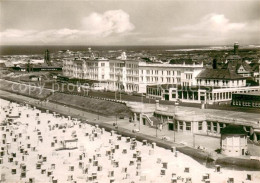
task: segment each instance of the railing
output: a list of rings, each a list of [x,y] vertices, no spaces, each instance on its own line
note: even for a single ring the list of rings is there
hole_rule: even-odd
[[[150,126],[153,127],[153,121],[145,114],[143,114],[143,117],[145,117],[149,123]]]
[[[159,107],[156,108],[156,110],[163,111],[168,111],[168,107],[157,106]]]
[[[229,123],[233,123],[242,125],[246,125],[250,126],[252,125],[258,127],[260,127],[259,122],[257,121],[247,120],[234,118],[220,117],[208,115],[206,115],[206,119],[210,121],[215,121]]]

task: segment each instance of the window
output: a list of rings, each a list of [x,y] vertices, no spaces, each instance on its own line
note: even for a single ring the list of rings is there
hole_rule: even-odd
[[[187,131],[191,131],[191,122],[186,122],[186,129]]]
[[[183,122],[181,120],[179,123],[179,129],[182,130],[183,130]]]
[[[221,132],[221,130],[224,126],[224,124],[223,123],[219,123],[220,130]]]
[[[213,124],[213,128],[214,132],[217,132],[217,123],[215,121]]]
[[[207,130],[210,131],[211,131],[211,122],[207,122]]]
[[[101,67],[104,67],[105,65],[105,63],[101,63]]]
[[[202,126],[203,128],[202,123],[202,122],[198,122],[198,130],[202,130]]]
[[[192,79],[192,74],[186,74],[186,79]]]
[[[104,79],[104,75],[102,75],[102,79]]]

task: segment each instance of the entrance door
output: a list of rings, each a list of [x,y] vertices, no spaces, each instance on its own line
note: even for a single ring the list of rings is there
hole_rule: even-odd
[[[242,149],[242,155],[245,155],[245,151],[246,150]]]
[[[169,100],[169,94],[165,94],[165,100]]]
[[[169,130],[173,131],[174,129],[174,124],[172,123],[168,123],[168,130]]]
[[[146,125],[146,119],[143,118],[143,125]]]

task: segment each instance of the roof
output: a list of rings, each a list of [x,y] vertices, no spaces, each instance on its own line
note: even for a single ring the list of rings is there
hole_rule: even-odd
[[[247,95],[260,96],[260,91],[254,91],[256,92],[244,93],[235,93],[231,95]]]
[[[228,69],[206,69],[202,71],[201,71],[199,75],[196,77],[199,79],[221,79],[230,80],[243,79],[243,77],[239,75],[234,72],[233,72]]]
[[[193,64],[193,63],[192,59],[171,59],[169,63],[172,64],[185,64],[183,63],[188,64]]]
[[[240,69],[241,64],[245,70],[246,71],[251,72],[251,68],[247,63],[242,61],[243,60],[238,60],[240,61],[235,61],[231,62],[233,61],[227,63],[227,64],[223,66],[223,69],[228,69],[234,71],[238,71],[239,67]]]
[[[243,126],[233,125],[228,125],[228,126],[224,128],[221,130],[221,134],[236,134],[245,135],[248,133],[244,130]]]
[[[14,67],[14,64],[11,62],[5,62],[4,65],[5,63],[5,67]]]
[[[153,121],[153,125],[155,126],[161,123],[159,119],[155,117],[150,117],[150,120]]]
[[[241,63],[237,63],[236,68],[237,71],[242,65],[245,70],[250,72],[251,70],[251,68],[247,63],[243,62]]]
[[[148,88],[163,89],[177,88],[176,87],[178,86],[175,84],[160,84],[156,85],[147,85]]]
[[[238,55],[230,55],[225,58],[228,60],[241,60],[242,58]]]
[[[196,90],[196,91],[200,89],[201,90],[207,90],[212,91],[212,89],[218,89],[223,87],[211,86],[199,86],[195,85],[191,86],[187,86],[183,87],[183,85],[179,84],[159,84],[157,85],[147,85],[147,88],[151,88],[155,89],[166,90],[173,88],[177,88],[179,92],[180,91],[189,91],[194,90],[192,91]]]
[[[255,64],[250,64],[252,67],[252,71],[257,72],[259,72],[260,70],[260,64],[258,63],[253,63]]]
[[[5,63],[0,63],[0,68],[2,68],[6,67]]]

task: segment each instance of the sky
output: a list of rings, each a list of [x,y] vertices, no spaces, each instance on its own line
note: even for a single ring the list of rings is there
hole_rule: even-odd
[[[237,41],[242,45],[260,45],[260,0],[183,0],[107,0],[80,0],[57,0],[53,1],[47,0],[0,0],[0,45],[231,45]]]

